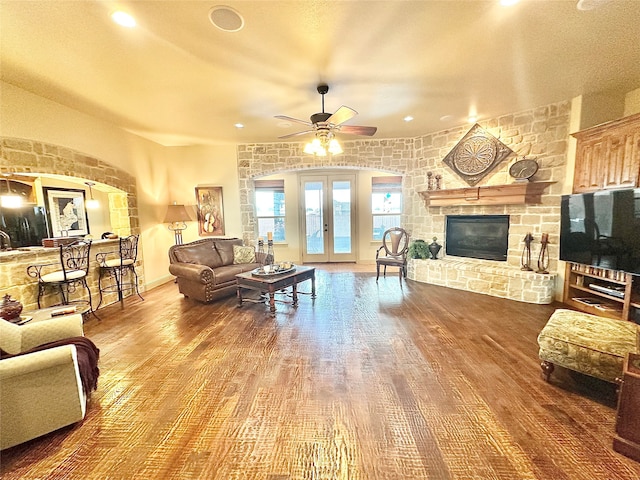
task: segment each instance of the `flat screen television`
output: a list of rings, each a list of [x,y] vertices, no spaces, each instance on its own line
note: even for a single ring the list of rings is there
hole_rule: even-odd
[[[561,196],[560,260],[584,264],[598,267],[624,271],[640,275],[640,189],[623,189]]]

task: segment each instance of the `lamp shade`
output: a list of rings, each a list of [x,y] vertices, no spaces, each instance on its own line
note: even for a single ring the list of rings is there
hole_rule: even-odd
[[[165,216],[164,223],[170,223],[183,222],[192,221],[184,205],[172,204],[174,205],[169,205]]]

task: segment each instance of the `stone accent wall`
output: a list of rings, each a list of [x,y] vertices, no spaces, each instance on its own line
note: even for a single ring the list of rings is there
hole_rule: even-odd
[[[461,259],[450,257],[442,260],[422,260],[410,259],[408,265],[408,277],[421,282],[489,295],[528,303],[547,304],[553,302],[557,275],[553,274],[539,274],[500,264],[505,262],[495,262],[491,265],[484,261],[476,259]]]
[[[406,175],[412,162],[414,139],[394,139],[341,141],[345,153],[337,156],[316,157],[303,153],[304,143],[240,144],[237,149],[240,196],[243,231],[243,239],[246,244],[255,244],[257,227],[253,203],[254,193],[253,179],[282,172],[316,169],[328,169],[375,170]]]
[[[501,268],[510,273],[519,271],[523,240],[528,232],[533,233],[532,256],[534,269],[539,254],[541,233],[549,233],[549,272],[557,271],[559,235],[560,198],[566,166],[569,134],[570,102],[566,101],[479,122],[488,131],[512,149],[519,156],[536,157],[541,168],[532,180],[557,182],[548,187],[540,205],[516,205],[427,207],[418,192],[427,190],[427,172],[442,176],[442,188],[458,188],[469,186],[441,161],[472,126],[467,125],[414,138],[375,140],[342,141],[345,153],[335,157],[313,157],[302,153],[302,143],[246,144],[238,146],[238,167],[244,242],[255,243],[256,221],[252,201],[254,197],[253,182],[255,178],[280,172],[325,168],[339,168],[376,170],[403,175],[404,210],[402,216],[402,224],[410,233],[412,239],[420,238],[428,241],[435,236],[445,245],[445,219],[447,214],[481,215],[504,214],[511,216],[507,263],[477,259],[478,264],[488,268]],[[508,168],[516,159],[512,156],[484,178],[479,185],[495,185],[508,184],[514,181],[508,174]],[[492,294],[500,290],[481,282],[476,282],[481,292]],[[415,269],[409,269],[408,277],[418,281],[428,281]],[[462,268],[460,275],[476,276],[467,268]],[[546,298],[545,294],[531,293],[537,299]],[[532,284],[527,289],[538,288]]]
[[[130,174],[103,161],[70,149],[33,140],[5,137],[0,137],[0,173],[15,173],[55,174],[97,182],[112,186],[121,192],[109,193],[109,204],[112,227],[118,235],[140,234],[140,229],[135,178]],[[38,254],[27,254],[23,252],[0,252],[0,296],[8,293],[22,302],[27,309],[33,307],[37,293],[37,285],[26,273],[26,267],[45,258],[55,262],[57,249],[40,249]],[[136,269],[139,277],[139,284],[144,291],[144,267],[140,255]],[[90,289],[97,294],[97,266],[90,276]],[[92,259],[98,252],[97,247],[92,244]]]
[[[481,126],[508,146],[519,156],[536,157],[541,168],[531,180],[557,182],[547,188],[540,205],[455,206],[445,207],[427,207],[417,192],[427,190],[427,172],[442,175],[442,189],[468,187],[466,183],[441,161],[468,131],[470,126],[438,132],[415,139],[415,160],[405,181],[411,194],[406,198],[408,211],[406,227],[411,233],[413,239],[421,238],[429,242],[435,235],[441,244],[446,244],[445,233],[445,215],[488,215],[503,214],[510,215],[510,222],[507,265],[519,268],[525,235],[529,232],[533,233],[532,258],[535,269],[539,253],[541,233],[549,233],[549,271],[553,272],[557,270],[560,223],[560,199],[565,172],[569,133],[570,101],[546,106],[481,122]],[[484,178],[479,185],[497,185],[513,183],[513,179],[508,174],[508,168],[516,159],[512,156]],[[483,261],[490,266],[503,262]],[[445,248],[440,255],[445,256]]]
[[[117,234],[122,237],[131,235],[131,229],[129,215],[130,207],[129,202],[129,198],[127,194],[118,192],[118,193],[108,193],[109,205],[110,221],[112,232]]]

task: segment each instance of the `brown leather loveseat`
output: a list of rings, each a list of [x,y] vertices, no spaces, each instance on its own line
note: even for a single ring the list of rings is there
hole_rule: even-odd
[[[251,247],[243,247],[242,239],[234,238],[207,238],[181,245],[174,245],[170,247],[169,252],[170,265],[169,270],[172,275],[176,276],[180,292],[188,297],[204,302],[209,302],[224,297],[236,294],[236,280],[235,275],[244,272],[250,271],[260,266],[260,254]]]

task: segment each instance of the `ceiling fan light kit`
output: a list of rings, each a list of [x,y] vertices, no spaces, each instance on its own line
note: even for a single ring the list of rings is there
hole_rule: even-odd
[[[359,135],[373,136],[377,130],[377,127],[343,125],[343,123],[354,117],[358,113],[353,109],[346,106],[342,106],[335,112],[331,114],[324,111],[324,96],[329,90],[328,84],[320,84],[316,87],[318,92],[322,97],[322,112],[314,114],[310,116],[310,122],[305,121],[283,115],[279,115],[275,117],[281,120],[303,124],[310,128],[303,131],[285,135],[277,138],[284,139],[309,133],[314,133],[316,138],[305,145],[304,153],[311,154],[318,156],[326,156],[327,152],[335,155],[343,153],[343,149],[335,137],[336,132]]]

